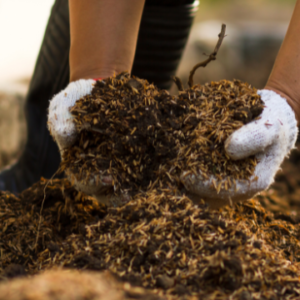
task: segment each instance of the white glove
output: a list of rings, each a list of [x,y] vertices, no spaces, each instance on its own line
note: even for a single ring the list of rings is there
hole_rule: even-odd
[[[48,120],[48,127],[50,132],[57,144],[62,156],[64,149],[65,149],[73,145],[76,140],[77,136],[76,128],[74,122],[73,123],[74,118],[70,112],[70,110],[74,105],[76,101],[85,96],[91,94],[93,88],[96,81],[91,79],[88,80],[82,79],[75,82],[70,83],[67,87],[53,98],[50,102]],[[98,201],[107,205],[112,205],[117,206],[126,202],[129,200],[127,196],[118,197],[111,195],[104,195],[103,193],[110,187],[112,187],[112,178],[109,176],[103,176],[101,172],[92,178],[88,178],[83,174],[82,176],[72,173],[71,169],[67,169],[65,172],[68,178],[74,185],[77,190],[83,192],[88,195],[94,196]]]
[[[232,160],[236,160],[243,159],[252,155],[256,156],[258,163],[253,174],[249,180],[243,180],[237,181],[236,186],[227,190],[223,189],[218,193],[212,186],[213,180],[218,184],[218,180],[212,175],[207,181],[200,175],[196,176],[192,175],[185,176],[185,172],[181,176],[181,180],[186,188],[191,194],[190,196],[193,201],[198,202],[202,199],[206,201],[213,208],[217,208],[232,202],[249,199],[259,192],[268,188],[271,183],[273,183],[275,174],[279,169],[284,158],[289,154],[290,150],[294,148],[297,137],[298,131],[297,123],[294,112],[286,100],[276,93],[269,90],[261,90],[257,92],[265,103],[265,107],[261,115],[259,120],[255,120],[235,131],[225,142],[225,150]]]
[[[66,148],[70,147],[76,141],[77,134],[74,122],[73,124],[74,117],[71,115],[70,110],[74,105],[76,101],[85,96],[91,94],[92,90],[94,86],[95,80],[90,79],[88,80],[82,79],[75,82],[71,82],[66,88],[58,94],[50,101],[48,119],[48,127],[61,152]]]

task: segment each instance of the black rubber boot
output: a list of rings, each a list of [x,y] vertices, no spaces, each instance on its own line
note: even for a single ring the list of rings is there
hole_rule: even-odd
[[[56,145],[47,129],[47,112],[49,101],[52,97],[66,87],[69,81],[69,51],[70,45],[68,0],[56,0],[52,10],[29,90],[26,100],[25,109],[27,124],[27,143],[24,151],[18,162],[0,173],[0,190],[8,190],[14,193],[19,193],[39,180],[41,176],[49,178],[57,171],[60,161],[60,156]],[[194,15],[198,7],[198,1],[190,0],[147,0],[142,18],[132,74],[154,83],[160,88],[168,89],[172,83],[170,77],[174,75],[187,40]]]
[[[50,135],[47,128],[47,112],[49,101],[53,96],[64,88],[68,84],[69,78],[69,65],[68,61],[69,53],[69,25],[68,0],[57,0],[53,7],[38,58],[25,103],[25,114],[27,125],[27,142],[23,153],[17,163],[4,170],[0,173],[0,190],[8,190],[14,193],[20,192],[27,188],[39,180],[41,176],[49,178],[53,175],[58,168],[60,161],[60,155],[56,144]]]

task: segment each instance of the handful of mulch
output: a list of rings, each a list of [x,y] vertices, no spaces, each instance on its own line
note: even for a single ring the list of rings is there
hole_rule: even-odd
[[[78,134],[78,138],[75,144],[64,152],[60,169],[75,176],[76,180],[87,184],[99,174],[112,176],[113,180],[113,192],[118,195],[133,195],[156,189],[174,188],[180,191],[183,188],[180,181],[180,176],[184,171],[186,175],[192,173],[196,175],[201,172],[202,177],[207,178],[212,175],[216,176],[213,186],[218,192],[222,189],[227,189],[235,184],[235,180],[248,179],[253,173],[257,162],[254,157],[236,161],[231,160],[224,150],[224,144],[227,138],[236,130],[259,116],[263,109],[263,103],[255,88],[238,80],[230,81],[224,80],[203,85],[194,85],[192,77],[197,67],[206,66],[209,61],[214,60],[225,34],[225,25],[223,25],[216,48],[206,61],[195,66],[191,72],[189,83],[190,88],[184,90],[179,78],[174,79],[179,89],[179,96],[170,95],[166,90],[159,90],[152,84],[145,80],[130,76],[127,72],[97,82],[91,94],[77,101],[71,110]]]
[[[252,174],[256,165],[256,161],[254,157],[238,161],[232,161],[224,151],[224,141],[235,131],[258,116],[263,109],[263,103],[253,87],[237,80],[231,82],[225,80],[202,85],[196,85],[189,89],[179,92],[179,96],[172,96],[166,90],[158,91],[156,87],[145,80],[130,77],[128,73],[122,73],[116,76],[97,82],[91,94],[77,101],[71,112],[75,118],[75,122],[78,133],[78,140],[73,146],[65,151],[61,166],[63,170],[69,170],[81,180],[87,180],[102,171],[112,176],[114,181],[114,192],[132,194],[150,189],[180,186],[179,176],[184,170],[196,174],[200,171],[204,177],[213,175],[218,179],[223,180],[223,186],[216,186],[217,189],[223,188],[227,189],[238,179],[248,179]]]

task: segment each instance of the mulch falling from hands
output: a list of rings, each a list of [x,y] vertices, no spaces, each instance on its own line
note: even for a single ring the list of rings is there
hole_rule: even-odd
[[[264,207],[255,199],[217,211],[209,209],[205,204],[195,205],[186,197],[178,196],[168,188],[161,193],[150,191],[145,197],[137,196],[129,203],[119,208],[108,208],[97,203],[91,198],[82,195],[73,189],[68,181],[56,179],[49,183],[46,192],[46,198],[37,245],[35,244],[41,203],[43,199],[46,180],[42,180],[24,192],[18,197],[6,192],[0,192],[0,255],[0,275],[2,279],[34,274],[57,267],[94,270],[98,271],[109,270],[121,280],[135,286],[140,286],[158,295],[178,299],[189,299],[195,296],[199,299],[276,299],[298,299],[300,295],[300,226],[287,217],[278,218]],[[276,192],[272,191],[260,196],[262,203],[264,198],[270,201]]]

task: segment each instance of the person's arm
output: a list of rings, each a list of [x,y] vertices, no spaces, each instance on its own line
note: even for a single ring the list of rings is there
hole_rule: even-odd
[[[122,71],[131,71],[136,47],[138,33],[145,0],[90,0],[86,1],[80,0],[69,0],[70,20],[71,45],[70,52],[70,81],[86,78],[105,78]]]
[[[139,28],[145,0],[69,0],[71,37],[70,58],[70,84],[63,90],[54,96],[49,105],[48,127],[63,157],[65,149],[71,147],[78,138],[78,133],[74,122],[74,117],[69,110],[75,105],[76,101],[85,96],[91,94],[97,79],[103,79],[123,71],[131,72],[136,46]],[[113,184],[112,177],[100,171],[94,178],[89,178],[71,169],[65,173],[77,190],[93,196],[100,202],[109,205],[115,205],[129,201],[129,197],[125,195],[116,197],[112,194],[106,196],[105,191],[111,189]]]
[[[272,90],[279,94],[286,99],[295,112],[298,124],[300,120],[300,0],[297,0],[293,15],[292,16],[289,27],[282,45],[275,62],[273,69],[265,87],[265,89]]]

